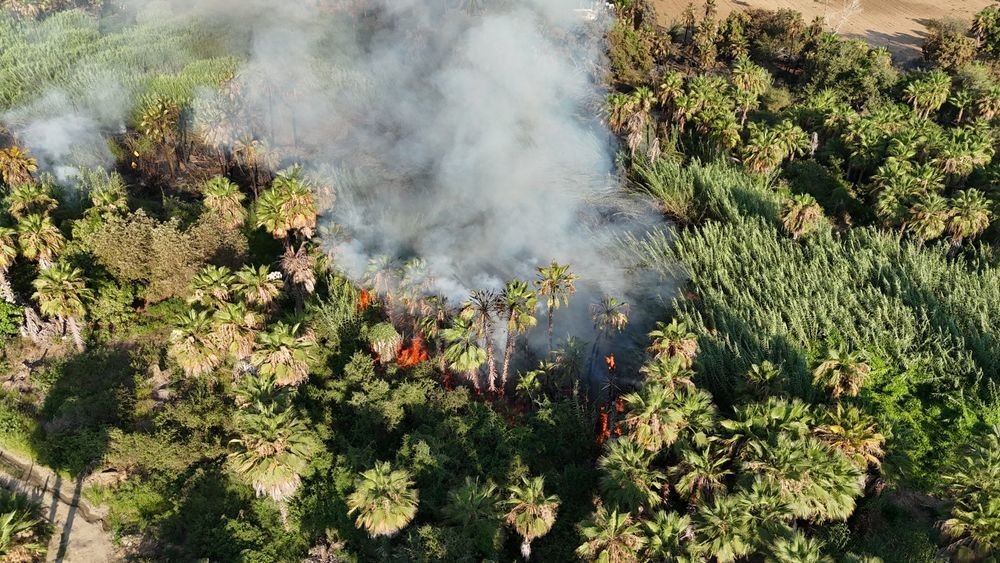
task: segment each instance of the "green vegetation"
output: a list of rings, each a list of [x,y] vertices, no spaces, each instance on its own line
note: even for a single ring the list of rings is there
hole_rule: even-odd
[[[217,111],[199,92],[219,92],[231,105],[253,111],[233,79],[252,42],[241,31],[123,21],[112,6],[91,14],[62,2],[0,1],[0,114],[27,107],[55,88],[97,116],[104,87],[113,82],[131,107],[123,131],[105,132],[109,169],[85,167],[94,155],[70,155],[82,168],[72,179],[57,179],[8,132],[0,130],[0,330],[5,378],[0,387],[0,444],[86,482],[88,498],[108,505],[113,536],[135,561],[505,561],[520,558],[542,561],[989,561],[1000,555],[1000,236],[996,220],[1000,163],[1000,7],[990,7],[969,23],[932,23],[921,70],[899,71],[887,51],[837,36],[789,11],[748,10],[719,20],[712,0],[667,30],[656,27],[644,0],[622,0],[607,35],[609,93],[601,116],[618,137],[621,189],[666,219],[660,230],[619,238],[620,255],[671,290],[668,310],[607,295],[583,304],[586,283],[570,264],[547,260],[532,279],[509,279],[450,304],[434,291],[421,257],[376,257],[354,281],[325,251],[332,227],[322,219],[338,177],[310,166],[299,147],[274,147],[238,112]],[[0,496],[0,555],[37,559],[46,533],[26,508]],[[568,337],[559,323],[582,317],[595,342]],[[609,375],[606,389],[592,385],[596,366]]]

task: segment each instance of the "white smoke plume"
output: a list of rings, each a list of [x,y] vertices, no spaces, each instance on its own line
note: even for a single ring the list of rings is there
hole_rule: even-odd
[[[648,288],[616,261],[613,242],[620,234],[644,229],[655,220],[617,194],[612,137],[597,115],[606,93],[598,71],[605,64],[603,35],[611,16],[592,18],[592,3],[581,0],[344,0],[285,2],[260,0],[147,0],[134,3],[138,21],[209,19],[250,55],[237,77],[241,104],[249,106],[245,127],[296,159],[332,175],[337,201],[323,212],[322,241],[340,268],[359,281],[369,261],[380,255],[401,262],[417,256],[427,262],[431,291],[448,297],[456,305],[476,288],[497,288],[512,278],[534,279],[536,268],[554,261],[570,264],[581,279],[575,307],[560,313],[560,330],[591,338],[588,306],[606,293],[634,303]]]

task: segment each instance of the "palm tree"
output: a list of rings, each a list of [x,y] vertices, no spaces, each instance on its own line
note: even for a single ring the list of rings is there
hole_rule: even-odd
[[[208,265],[204,267],[193,279],[191,283],[191,294],[187,300],[189,304],[197,304],[207,307],[219,307],[230,300],[234,278],[232,271],[228,267]]]
[[[536,292],[530,290],[526,282],[519,280],[513,280],[507,283],[501,295],[501,313],[506,319],[506,338],[500,386],[501,391],[506,389],[510,363],[514,352],[517,336],[523,334],[536,325],[537,321],[535,314],[538,303]]]
[[[958,110],[956,121],[957,124],[961,125],[964,115],[968,108],[972,106],[975,100],[972,92],[968,89],[962,89],[957,91],[949,98],[948,102]]]
[[[783,224],[785,228],[792,236],[796,240],[817,230],[823,217],[823,209],[811,195],[805,194],[799,194],[791,197],[785,204],[785,213],[783,217]]]
[[[744,509],[735,496],[729,495],[720,495],[713,498],[711,502],[702,504],[698,507],[695,527],[700,549],[714,556],[719,563],[729,563],[749,554],[753,547],[752,543],[753,533],[750,516]]]
[[[478,333],[475,329],[471,320],[459,314],[452,321],[451,326],[442,330],[442,336],[447,345],[444,356],[450,368],[460,373],[466,374],[472,382],[477,392],[481,391],[478,373],[481,367],[487,360],[487,352],[479,345],[480,339]]]
[[[779,144],[784,152],[783,159],[788,158],[793,161],[796,156],[804,155],[811,145],[809,135],[800,127],[787,119],[781,122],[776,126],[775,131]]]
[[[355,481],[354,490],[347,498],[348,515],[357,515],[355,522],[357,527],[363,528],[373,537],[392,536],[409,524],[415,516],[418,508],[418,491],[413,488],[413,483],[408,472],[404,470],[393,470],[388,462],[377,463],[373,469],[362,472]]]
[[[495,350],[493,332],[497,320],[495,315],[501,307],[501,297],[494,292],[485,290],[480,290],[472,293],[468,302],[464,304],[460,315],[470,320],[473,328],[479,340],[485,344],[486,360],[488,375],[488,388],[490,392],[495,392],[497,375],[495,361]]]
[[[260,187],[264,185],[270,176],[272,171],[278,164],[279,157],[276,151],[272,150],[266,140],[261,140],[245,135],[237,139],[233,147],[233,154],[238,164],[248,171],[252,189],[259,200],[258,194]]]
[[[778,536],[770,546],[770,554],[766,559],[766,563],[834,563],[834,558],[822,554],[821,550],[822,542],[805,536],[801,531],[795,531],[790,537]]]
[[[386,255],[379,255],[369,260],[364,276],[364,283],[371,288],[374,294],[380,298],[384,299],[386,313],[392,325],[399,326],[395,318],[396,308],[394,301],[394,294],[399,284],[399,270],[395,261]]]
[[[505,519],[523,539],[521,550],[522,556],[526,559],[530,559],[532,541],[547,534],[551,529],[555,522],[560,504],[559,498],[554,495],[546,495],[544,491],[544,477],[522,477],[520,485],[514,485],[509,488],[509,498],[506,503],[509,509]]]
[[[881,467],[880,458],[884,455],[883,446],[886,440],[885,436],[877,431],[877,424],[874,418],[864,413],[856,407],[852,406],[845,408],[839,401],[834,408],[826,411],[823,423],[814,430],[819,439],[843,453],[854,462],[859,469],[866,471],[870,466]]]
[[[643,391],[627,394],[623,398],[627,410],[622,423],[635,441],[649,451],[656,452],[672,444],[677,440],[683,420],[683,414],[672,407],[675,393],[658,384],[644,386]]]
[[[235,404],[245,413],[258,413],[283,411],[291,405],[291,395],[289,388],[278,386],[273,377],[261,375],[248,370],[245,376],[239,379],[233,390]]]
[[[303,243],[296,251],[289,247],[282,255],[279,263],[282,270],[285,274],[288,282],[287,286],[291,289],[296,301],[296,310],[299,314],[303,311],[306,297],[312,294],[315,289],[317,260],[314,252]]]
[[[935,70],[920,78],[914,80],[907,85],[904,90],[905,98],[911,105],[913,110],[922,118],[927,118],[933,112],[937,110],[948,100],[951,87],[951,77],[946,73],[940,70]]]
[[[723,453],[712,448],[697,449],[687,449],[682,452],[681,463],[671,469],[671,473],[678,478],[675,487],[682,497],[687,498],[692,506],[700,504],[704,494],[710,496],[725,490],[724,479],[733,473],[725,467],[730,460]]]
[[[127,189],[123,178],[117,173],[110,174],[100,169],[89,174],[90,181],[96,185],[90,193],[91,206],[99,215],[104,216],[128,210],[127,197],[128,199]]]
[[[37,560],[31,552],[36,550],[42,552],[46,549],[42,545],[31,543],[25,543],[27,537],[31,535],[33,530],[43,522],[39,518],[32,516],[30,509],[14,508],[15,509],[0,513],[0,558],[10,557],[9,561],[32,561]]]
[[[615,297],[604,297],[600,303],[593,304],[591,307],[591,312],[595,327],[599,334],[603,334],[613,330],[622,331],[628,323],[629,306],[627,303],[618,301]]]
[[[240,363],[245,362],[250,356],[254,348],[257,333],[264,321],[254,312],[248,309],[244,303],[224,303],[214,313],[212,317],[213,326],[212,337],[219,350],[227,352]]]
[[[230,441],[229,461],[235,473],[250,484],[258,497],[268,496],[278,505],[282,520],[287,525],[287,501],[294,495],[301,483],[301,476],[318,447],[306,423],[290,410],[265,409],[259,412],[242,413],[236,420],[240,437]]]
[[[374,353],[378,355],[378,361],[383,364],[394,361],[403,344],[403,337],[391,323],[381,322],[370,327],[365,331],[364,336]]]
[[[646,376],[646,381],[664,386],[671,391],[675,390],[680,386],[694,387],[693,379],[695,374],[692,370],[681,367],[681,361],[675,358],[654,358],[653,360],[643,365],[639,371]]]
[[[942,529],[953,542],[949,547],[959,560],[990,560],[990,556],[1000,552],[1000,427],[993,426],[982,439],[975,442],[950,464],[943,476],[944,487],[953,503],[950,518],[942,522]]]
[[[246,222],[247,212],[242,203],[245,198],[244,194],[240,192],[239,187],[228,179],[222,176],[216,176],[206,182],[201,188],[204,195],[204,204],[207,209],[222,218],[224,224],[233,229],[239,228]]]
[[[26,215],[33,214],[46,215],[58,207],[58,201],[51,195],[49,186],[45,184],[29,183],[13,187],[5,199],[8,210],[11,216],[18,220],[23,219]]]
[[[62,234],[48,215],[30,214],[19,221],[17,226],[18,240],[22,256],[29,260],[37,260],[43,270],[51,266],[56,255],[61,251],[65,244],[65,240]]]
[[[272,327],[270,331],[258,333],[257,350],[251,355],[251,361],[261,375],[273,377],[279,386],[297,386],[308,381],[310,366],[314,358],[316,345],[314,340],[309,334],[300,334],[301,324],[290,325],[280,322]]]
[[[673,110],[676,99],[684,93],[684,75],[677,71],[668,71],[663,76],[657,89],[657,102],[666,114],[670,114]]]
[[[413,332],[417,332],[422,317],[430,314],[433,310],[426,298],[428,292],[433,284],[431,279],[426,261],[420,258],[411,258],[404,263],[402,269],[398,287],[399,297],[404,309],[413,321]]]
[[[607,442],[607,451],[598,461],[598,466],[601,470],[600,485],[605,498],[625,510],[642,512],[644,508],[651,508],[661,504],[667,476],[662,472],[651,467],[653,455],[630,437],[626,436]]]
[[[472,527],[480,523],[491,523],[499,520],[499,499],[497,486],[491,482],[481,484],[478,478],[466,477],[463,486],[449,492],[449,500],[444,509],[444,513],[449,520],[463,527]]]
[[[46,315],[57,318],[70,332],[78,351],[82,352],[85,348],[78,319],[82,319],[86,312],[84,303],[92,297],[92,291],[87,288],[83,272],[64,263],[59,264],[42,271],[33,283],[35,290],[33,297],[39,304],[41,312]]]
[[[650,88],[643,86],[638,88],[630,94],[613,94],[609,97],[606,109],[609,127],[618,134],[626,133],[626,142],[633,156],[646,137],[648,126],[651,120],[651,113],[656,101],[656,97]]]
[[[290,246],[290,235],[295,231],[306,239],[311,238],[316,226],[318,212],[314,194],[305,180],[299,167],[294,167],[281,172],[274,180],[271,187],[258,198],[255,209],[256,226],[264,228],[285,245],[287,250]]]
[[[591,315],[596,335],[592,348],[591,360],[589,370],[592,371],[598,355],[600,341],[608,336],[612,330],[622,331],[628,323],[629,305],[614,298],[605,296],[599,303],[591,305]]]
[[[30,156],[28,152],[16,146],[12,146],[0,150],[0,177],[8,187],[16,186],[33,182],[33,175],[38,168],[36,159]]]
[[[910,208],[910,216],[907,222],[910,229],[923,241],[927,241],[939,238],[943,235],[948,226],[950,210],[946,199],[938,194],[931,193],[916,203]]]
[[[503,536],[500,518],[498,487],[491,482],[480,483],[478,478],[466,477],[463,486],[449,492],[448,502],[443,511],[448,520],[457,525],[465,532],[473,537],[481,552],[497,552]]]
[[[990,202],[980,191],[973,189],[965,189],[957,197],[952,200],[952,209],[948,227],[954,247],[958,247],[967,239],[976,237],[983,233],[989,226],[992,216],[992,206]]]
[[[653,341],[647,350],[657,358],[676,359],[682,369],[689,369],[692,365],[698,351],[697,335],[689,330],[687,324],[674,319],[668,324],[657,322],[655,328],[647,334]]]
[[[283,283],[280,273],[271,271],[267,266],[263,265],[256,268],[246,265],[236,272],[230,286],[233,292],[251,306],[258,306],[265,309],[269,308],[280,294]]]
[[[767,70],[753,63],[746,55],[737,58],[732,68],[732,82],[736,88],[738,103],[741,115],[740,126],[742,127],[746,122],[748,112],[756,108],[760,98],[772,84],[772,77]]]
[[[859,354],[845,353],[837,349],[832,349],[829,353],[827,358],[813,371],[814,383],[824,385],[830,392],[832,397],[837,398],[845,394],[849,396],[856,396],[867,380],[871,372],[871,368],[862,358]]]
[[[1000,115],[1000,86],[995,86],[980,94],[976,106],[981,117],[987,121],[992,121]]]
[[[645,532],[649,536],[644,554],[649,561],[682,561],[683,554],[689,550],[685,544],[685,540],[690,540],[693,536],[691,516],[660,510],[654,514],[652,518],[644,522]]]
[[[545,297],[547,309],[547,330],[549,351],[553,349],[553,312],[562,305],[568,305],[569,296],[575,293],[575,282],[579,277],[569,272],[570,265],[560,265],[554,261],[547,267],[537,268],[538,278],[535,283],[538,288],[538,294]]]
[[[213,338],[213,330],[212,321],[207,311],[201,311],[189,310],[186,315],[179,315],[175,322],[175,327],[171,333],[169,341],[168,354],[181,368],[188,377],[196,377],[210,372],[222,363],[222,357]]]
[[[16,230],[6,227],[0,227],[0,296],[9,303],[13,304],[16,302],[16,298],[7,275],[9,269],[15,260],[18,254],[18,250],[16,240]]]
[[[744,147],[743,165],[751,172],[761,174],[769,173],[779,166],[786,156],[777,133],[774,129],[751,122],[748,127],[749,137]]]
[[[616,510],[609,511],[601,505],[596,512],[592,519],[580,526],[580,533],[585,541],[576,551],[576,555],[586,560],[604,563],[627,563],[638,562],[640,553],[646,542],[641,525],[633,520],[629,513],[620,513]]]

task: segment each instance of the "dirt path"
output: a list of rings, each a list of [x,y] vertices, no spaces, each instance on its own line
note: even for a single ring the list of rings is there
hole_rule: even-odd
[[[896,57],[899,63],[911,63],[920,58],[920,45],[926,34],[925,24],[930,20],[951,18],[971,21],[974,14],[992,4],[992,0],[858,0],[858,10],[850,9],[851,0],[718,0],[717,4],[720,15],[724,17],[734,10],[747,8],[792,9],[801,12],[807,22],[818,16],[824,17],[828,27],[850,37],[865,38],[873,44],[887,47]],[[665,25],[678,19],[691,0],[652,0],[661,23]],[[695,10],[702,10],[703,0],[694,0]]]
[[[45,517],[53,526],[54,532],[48,548],[47,561],[67,563],[107,563],[114,560],[114,551],[110,536],[104,529],[105,512],[92,506],[81,498],[82,481],[66,481],[46,467],[36,465],[22,457],[0,448],[0,486],[24,494],[41,505]]]

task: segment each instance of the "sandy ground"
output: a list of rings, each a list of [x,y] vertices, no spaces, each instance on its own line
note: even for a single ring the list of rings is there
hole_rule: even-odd
[[[807,22],[818,16],[824,16],[829,28],[847,36],[865,38],[874,44],[887,47],[894,53],[900,63],[914,62],[920,55],[920,45],[926,33],[925,23],[930,20],[951,18],[971,21],[974,14],[994,2],[987,0],[859,0],[860,11],[845,10],[851,0],[717,0],[717,6],[722,17],[734,10],[751,7],[774,9],[791,9],[801,12]],[[668,24],[680,17],[690,0],[652,0],[662,24]],[[694,0],[696,13],[702,9],[703,0]]]
[[[103,514],[80,498],[80,482],[65,482],[49,469],[36,465],[13,453],[0,449],[0,486],[25,494],[40,504],[46,518],[54,526],[46,561],[60,563],[108,563],[115,559],[110,535],[103,528]]]

